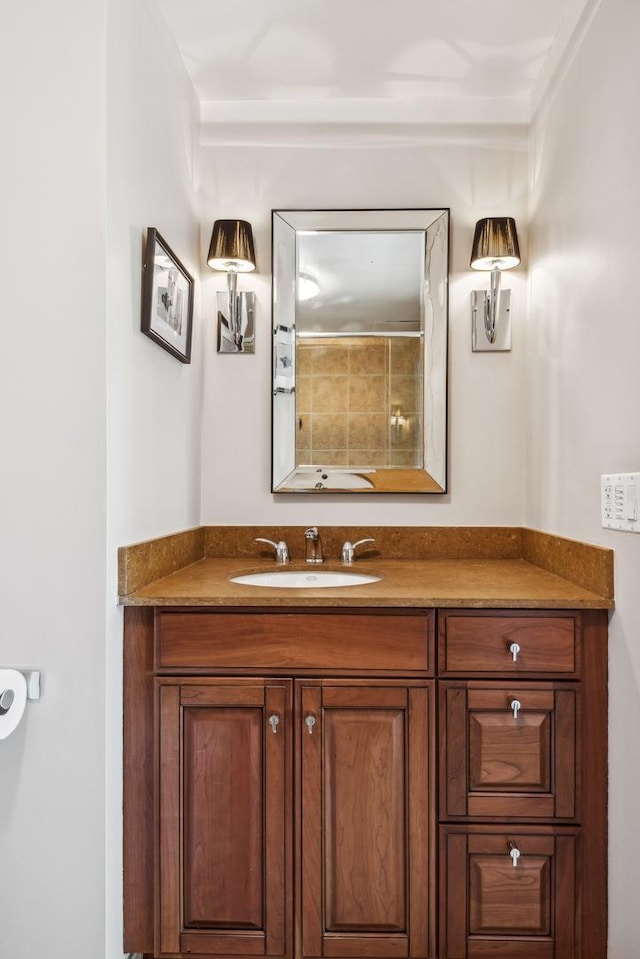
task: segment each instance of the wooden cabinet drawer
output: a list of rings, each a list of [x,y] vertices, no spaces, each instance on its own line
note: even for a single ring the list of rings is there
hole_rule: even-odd
[[[512,683],[443,682],[440,687],[440,720],[441,738],[440,771],[440,810],[442,819],[464,817],[477,819],[503,817],[526,819],[575,819],[578,815],[577,783],[579,779],[579,690],[572,684],[519,682]]]
[[[319,670],[336,676],[356,673],[394,675],[424,675],[433,674],[434,614],[397,614],[197,612],[157,611],[155,630],[156,666],[161,671],[199,669],[255,673],[288,672],[304,675]]]
[[[576,829],[560,828],[524,827],[506,830],[502,827],[461,827],[445,826],[441,828],[441,879],[440,886],[441,916],[440,959],[558,959],[578,959],[582,956],[576,930],[579,926],[579,900],[575,879],[578,862],[579,833]],[[512,853],[520,854],[514,867]]]
[[[488,674],[513,675],[543,675],[558,674],[568,677],[578,677],[580,670],[580,617],[572,613],[516,614],[511,611],[507,614],[495,612],[486,615],[457,611],[441,613],[439,619],[440,673],[450,675]]]

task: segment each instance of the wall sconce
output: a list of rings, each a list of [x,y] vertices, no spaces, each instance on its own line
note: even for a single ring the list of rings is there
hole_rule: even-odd
[[[399,405],[396,405],[392,407],[390,419],[391,430],[397,433],[401,433],[407,424],[407,418],[404,413],[403,407]]]
[[[472,351],[507,351],[511,349],[510,296],[511,290],[500,290],[501,272],[514,267],[521,262],[515,220],[510,217],[492,217],[479,220],[476,224],[470,263],[471,268],[491,272],[490,292],[477,290],[472,291]]]
[[[255,296],[254,292],[237,292],[237,273],[255,271],[256,265],[252,228],[248,221],[228,219],[214,221],[207,262],[210,268],[227,272],[227,292],[218,291],[217,296],[217,314],[218,320],[217,353],[254,353],[255,340],[254,325]]]

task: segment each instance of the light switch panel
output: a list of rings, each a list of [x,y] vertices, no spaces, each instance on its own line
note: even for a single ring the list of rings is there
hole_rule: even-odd
[[[640,473],[608,474],[601,476],[601,494],[602,526],[606,528],[640,533]]]

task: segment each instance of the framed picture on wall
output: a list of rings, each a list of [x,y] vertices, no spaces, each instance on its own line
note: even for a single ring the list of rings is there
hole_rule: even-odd
[[[143,262],[141,331],[183,363],[190,364],[193,314],[194,280],[156,229],[150,226],[147,231],[147,243]]]

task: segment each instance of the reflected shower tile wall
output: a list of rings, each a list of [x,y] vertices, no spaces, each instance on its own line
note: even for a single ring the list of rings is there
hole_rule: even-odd
[[[380,441],[387,433],[388,416],[384,412],[379,413],[348,413],[349,446],[363,450],[372,450],[380,447],[384,448]]]
[[[310,463],[300,465],[312,465],[317,466],[321,464],[324,466],[342,467],[348,465],[347,460],[347,450],[312,450]]]
[[[366,375],[381,374],[386,375],[388,371],[388,342],[386,338],[363,337],[359,338],[354,337],[347,340],[349,347],[349,373],[353,375]]]
[[[343,413],[348,410],[349,396],[349,377],[345,375],[317,375],[311,377],[311,405],[310,409],[312,413]]]
[[[296,395],[297,435],[297,462],[306,465],[349,466],[414,466],[421,457],[422,389],[422,367],[421,340],[379,337],[312,338],[297,342],[298,391]],[[405,419],[401,428],[392,425],[392,416],[399,407]]]
[[[387,409],[387,377],[383,374],[372,374],[368,375],[358,374],[351,374],[348,383],[348,413],[385,413]]]
[[[354,449],[350,449],[347,454],[347,465],[350,467],[358,467],[362,468],[369,467],[384,468],[390,465],[394,465],[388,462],[388,457],[387,450],[383,449],[376,450],[368,449],[364,450]]]
[[[310,418],[311,446],[312,450],[346,450],[348,439],[348,413],[320,413],[314,412]]]

